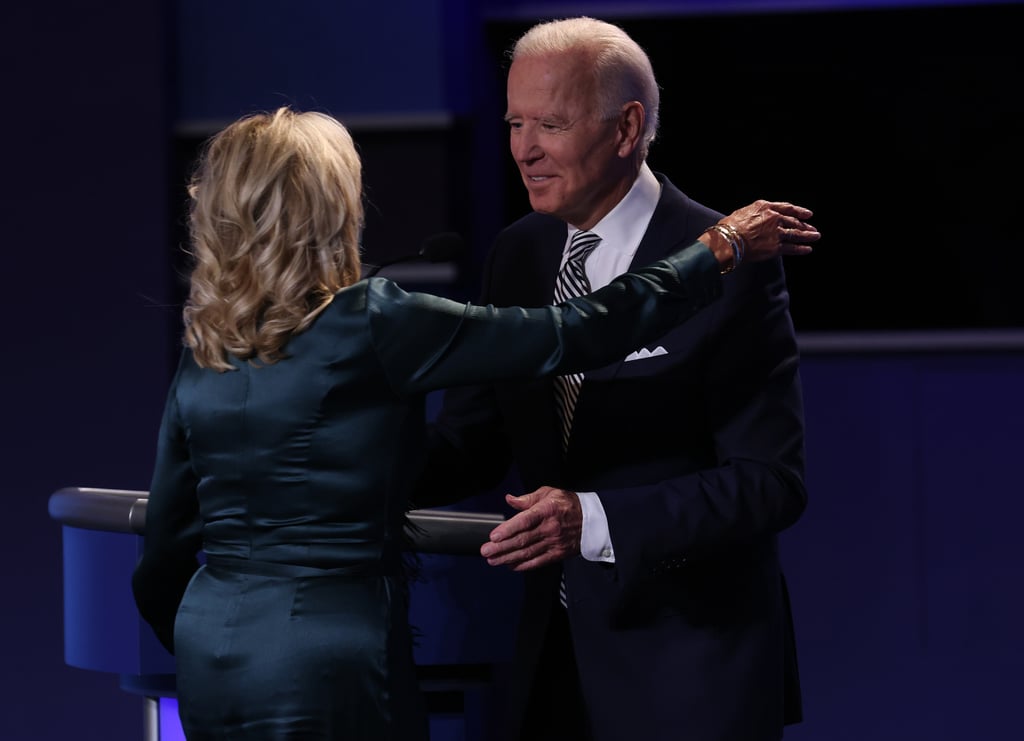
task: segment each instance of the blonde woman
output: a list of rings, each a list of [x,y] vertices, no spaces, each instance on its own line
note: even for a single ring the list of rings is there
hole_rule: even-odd
[[[144,551],[132,581],[138,609],[176,659],[179,712],[188,739],[426,739],[427,723],[414,674],[401,551],[408,495],[422,453],[425,393],[451,385],[558,374],[599,365],[642,345],[700,310],[721,292],[723,270],[784,254],[805,254],[820,234],[804,222],[810,211],[785,203],[756,202],[722,220],[722,226],[658,264],[622,277],[600,292],[550,307],[494,309],[404,291],[388,278],[359,279],[359,235],[362,224],[361,164],[348,131],[328,115],[283,109],[243,117],[208,141],[190,187],[192,269],[181,360],[166,400],[148,506]],[[780,229],[791,230],[783,245]]]

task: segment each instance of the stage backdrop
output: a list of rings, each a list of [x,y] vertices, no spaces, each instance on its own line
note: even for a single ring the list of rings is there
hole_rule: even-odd
[[[110,678],[63,665],[60,533],[45,507],[53,490],[72,485],[146,489],[157,422],[176,349],[181,281],[176,275],[185,150],[240,112],[290,103],[332,111],[351,124],[365,150],[375,254],[394,253],[438,230],[463,231],[470,248],[456,282],[432,287],[472,295],[481,256],[495,230],[520,208],[518,183],[508,177],[498,47],[512,41],[507,33],[538,17],[584,12],[621,20],[649,45],[665,89],[665,126],[651,160],[693,196],[725,211],[763,194],[810,203],[828,237],[817,256],[791,265],[794,313],[801,332],[864,329],[1013,329],[1023,321],[1013,282],[1022,258],[1012,173],[1020,171],[1020,3],[895,3],[773,2],[530,3],[495,0],[398,0],[388,3],[150,0],[89,5],[55,0],[8,6],[0,42],[7,99],[3,306],[7,329],[2,375],[6,606],[0,619],[0,737],[13,739],[74,738],[137,739],[141,725],[140,705]],[[1013,738],[1017,726],[1009,713],[1024,667],[1014,629],[1022,614],[1014,579],[1022,565],[1011,528],[1020,513],[1015,453],[1022,448],[1019,354],[954,352],[914,356],[845,354],[806,358],[811,501],[806,516],[784,539],[784,555],[792,582],[809,717],[793,738]]]

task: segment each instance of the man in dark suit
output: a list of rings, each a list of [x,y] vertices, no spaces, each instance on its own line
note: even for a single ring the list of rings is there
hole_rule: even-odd
[[[513,463],[528,494],[506,498],[517,513],[496,529],[481,551],[490,563],[527,572],[511,693],[514,712],[506,727],[516,739],[774,741],[802,715],[791,616],[777,551],[777,533],[795,522],[805,508],[803,414],[795,340],[781,260],[750,266],[726,283],[724,298],[649,347],[584,376],[565,443],[551,381],[449,390],[432,436],[419,505],[434,504],[430,493],[464,497],[500,483]],[[722,215],[692,200],[645,163],[657,127],[658,88],[646,54],[615,25],[584,18],[538,24],[517,43],[508,76],[508,117],[511,147],[534,211],[500,233],[486,264],[481,304],[550,305],[564,254],[577,230],[591,230],[601,239],[584,266],[592,289],[628,269],[657,259],[711,227]]]

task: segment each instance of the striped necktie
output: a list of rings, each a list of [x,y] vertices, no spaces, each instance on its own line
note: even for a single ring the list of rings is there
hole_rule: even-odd
[[[585,271],[585,261],[601,240],[600,236],[588,231],[578,231],[572,237],[565,262],[557,276],[554,294],[555,303],[560,303],[572,298],[590,293],[590,284]],[[583,378],[582,372],[556,377],[554,383],[556,406],[561,425],[563,451],[567,449],[574,409],[578,398]]]
[[[588,231],[578,231],[572,237],[565,262],[557,276],[554,294],[555,302],[560,303],[574,297],[590,293],[590,284],[585,271],[585,261],[601,240],[600,236]],[[563,452],[567,449],[573,413],[583,379],[582,373],[555,377],[554,382],[556,408],[561,424],[561,436]],[[564,574],[560,576],[559,591],[559,601],[563,607],[568,607]]]

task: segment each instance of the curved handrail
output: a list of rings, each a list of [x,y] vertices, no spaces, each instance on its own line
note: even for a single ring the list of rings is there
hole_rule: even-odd
[[[65,487],[54,492],[49,498],[48,509],[51,518],[67,526],[80,528],[143,535],[149,495],[147,491],[85,487]],[[476,555],[494,527],[504,521],[502,514],[433,509],[420,509],[409,512],[410,527],[406,530],[412,541],[412,549],[418,552],[457,555]]]

